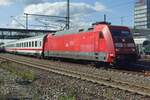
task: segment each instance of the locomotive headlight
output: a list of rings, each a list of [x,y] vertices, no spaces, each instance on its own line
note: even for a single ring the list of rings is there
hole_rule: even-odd
[[[115,43],[115,46],[118,47],[123,47],[123,44],[121,43]]]
[[[133,49],[131,50],[134,52],[137,50]]]
[[[127,46],[130,47],[135,47],[134,43],[128,43]]]
[[[116,48],[116,52],[119,52],[121,50],[117,49]]]

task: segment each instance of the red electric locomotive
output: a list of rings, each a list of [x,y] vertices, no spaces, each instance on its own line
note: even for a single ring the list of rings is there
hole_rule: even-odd
[[[106,23],[102,22],[104,23],[96,23],[91,27],[86,28],[77,30],[70,30],[57,32],[53,34],[48,34],[45,38],[43,44],[43,56],[48,57],[56,57],[69,58],[87,60],[98,61],[112,63],[130,61],[135,61],[137,57],[137,53],[134,41],[131,33],[128,27],[120,26],[115,26],[108,24],[110,23]]]

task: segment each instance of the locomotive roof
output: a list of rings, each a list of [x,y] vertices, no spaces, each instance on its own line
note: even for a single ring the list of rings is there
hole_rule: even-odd
[[[87,32],[93,30],[94,26],[93,24],[93,26],[89,26],[77,29],[73,29],[67,30],[59,31],[53,34],[58,35],[71,34],[76,34],[82,32]],[[102,25],[106,25],[110,27],[111,29],[112,27],[115,28],[116,26],[116,28],[120,27],[121,28],[128,28],[125,26],[112,25],[104,24],[100,24]]]
[[[88,27],[90,26],[87,27],[76,29],[65,30],[56,32],[55,35],[59,35],[70,34],[76,34],[80,32],[87,32],[93,29],[93,27]]]

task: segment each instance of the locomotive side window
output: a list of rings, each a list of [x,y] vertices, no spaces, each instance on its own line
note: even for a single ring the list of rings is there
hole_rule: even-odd
[[[88,31],[91,31],[95,28],[88,28]]]
[[[100,32],[99,34],[99,38],[102,39],[104,38],[103,33],[104,32]]]
[[[85,30],[83,29],[79,29],[79,32],[83,32]]]

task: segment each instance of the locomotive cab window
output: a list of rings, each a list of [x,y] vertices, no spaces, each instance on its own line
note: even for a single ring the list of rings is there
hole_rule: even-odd
[[[115,29],[113,29],[111,30],[112,36],[119,37],[123,37],[121,36],[126,37],[132,36],[131,35],[131,33],[127,30]]]
[[[102,39],[104,38],[103,33],[104,32],[100,32],[99,34],[99,38]]]

